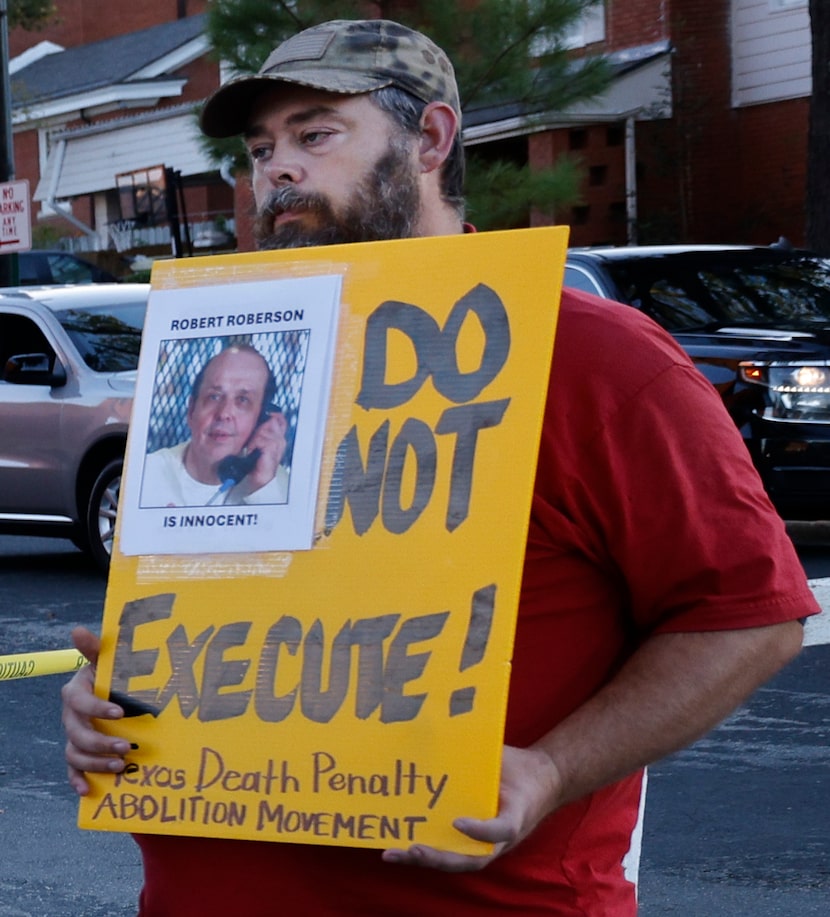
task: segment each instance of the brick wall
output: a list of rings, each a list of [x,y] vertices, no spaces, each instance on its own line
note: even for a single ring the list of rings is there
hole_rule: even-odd
[[[606,4],[606,49],[612,51],[664,40],[670,37],[669,14],[673,0],[615,0]]]
[[[39,178],[37,167],[38,159],[38,139],[35,130],[14,135],[14,175],[17,180],[28,180],[30,188],[30,194],[34,194]],[[35,204],[35,208],[39,205]]]
[[[56,0],[57,16],[41,30],[28,33],[20,29],[11,30],[9,37],[10,56],[14,57],[41,41],[48,40],[67,48],[90,43],[99,40],[133,32],[179,18],[204,12],[207,8],[209,0],[134,0],[130,2],[115,2],[111,0]]]
[[[729,0],[618,0],[610,4],[607,20],[607,48],[613,50],[668,38],[675,49],[673,57],[674,120],[637,125],[638,197],[641,234],[646,240],[727,241],[767,244],[783,234],[799,245],[803,240],[809,103],[807,99],[735,109],[731,105]],[[593,224],[577,235],[588,235],[590,244],[605,240],[603,226]],[[592,197],[592,190],[586,183],[586,196]]]
[[[729,217],[738,205],[734,176],[738,164],[737,147],[737,117],[730,104],[729,3],[725,0],[674,0],[672,7],[672,40],[676,50],[673,61],[675,94],[675,119],[676,143],[684,219],[684,237],[692,241],[721,241],[730,237]]]
[[[638,196],[641,241],[726,241],[767,243],[783,234],[796,243],[803,243],[808,101],[783,102],[733,110],[730,101],[729,0],[610,0],[606,20],[606,50],[615,50],[670,39],[674,47],[675,118],[671,121],[637,124]],[[586,127],[574,150],[574,132],[565,130],[528,137],[528,159],[539,166],[562,154],[580,156],[586,175],[582,202],[560,214],[532,214],[533,226],[556,220],[572,224],[572,244],[625,243],[624,147],[607,142],[619,136],[621,125]],[[175,19],[181,8],[181,0],[154,0],[118,5],[118,16],[112,15],[112,0],[58,0],[61,21],[40,33],[12,33],[12,55],[44,37],[67,46]],[[187,99],[202,97],[216,82],[215,66],[201,60],[188,67]],[[248,192],[241,189],[236,198],[241,250],[252,248],[246,222],[253,206]],[[208,0],[187,0],[186,13],[191,15],[205,10]],[[18,135],[15,142],[28,144],[26,151],[16,150],[16,161],[21,164],[36,151]],[[225,188],[215,188],[212,193],[225,196]]]
[[[742,208],[734,175],[739,166],[739,118],[730,105],[729,0],[617,0],[607,5],[605,50],[614,51],[668,39],[673,45],[674,118],[669,122],[639,122],[636,126],[637,180],[639,241],[720,240],[731,238],[736,230],[734,217]],[[549,140],[530,140],[531,162],[541,164],[552,148],[581,158],[585,171],[582,202],[556,218],[572,223],[572,245],[626,242],[624,123],[557,132]],[[580,132],[583,140],[575,149],[572,140]],[[535,223],[551,217],[535,214]]]
[[[625,244],[627,236],[625,184],[624,129],[621,122],[538,133],[530,137],[528,147],[530,166],[536,168],[545,168],[563,157],[577,158],[583,168],[585,177],[578,202],[563,207],[555,213],[534,212],[531,216],[531,225],[568,224],[571,228],[570,245],[577,246],[600,244]]]
[[[743,242],[768,244],[784,234],[794,245],[805,245],[806,172],[808,145],[809,99],[752,106],[738,111],[738,127],[740,163],[733,177],[741,204],[735,214],[736,231]]]

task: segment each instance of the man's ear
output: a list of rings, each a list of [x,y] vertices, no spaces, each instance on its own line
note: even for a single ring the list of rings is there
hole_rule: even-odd
[[[421,119],[421,136],[419,148],[419,159],[422,173],[428,173],[440,168],[450,153],[458,128],[458,117],[452,107],[443,102],[432,102],[427,105],[423,111]]]

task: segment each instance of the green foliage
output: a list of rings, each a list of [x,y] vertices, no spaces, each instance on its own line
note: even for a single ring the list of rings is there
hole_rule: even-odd
[[[151,269],[144,269],[142,270],[134,271],[128,274],[123,278],[123,282],[128,283],[149,283],[151,276]]]
[[[9,0],[8,7],[8,22],[9,28],[19,27],[28,31],[32,31],[42,28],[57,12],[55,4],[52,0]]]
[[[40,223],[32,226],[32,248],[42,250],[60,248],[59,244],[65,235],[58,227],[50,223]]]
[[[209,9],[208,34],[215,54],[241,72],[255,72],[276,44],[306,27],[335,18],[360,18],[375,13],[421,30],[446,50],[455,65],[463,112],[508,103],[520,106],[529,123],[542,112],[560,111],[600,94],[608,83],[608,69],[600,57],[575,64],[562,41],[563,33],[597,0],[480,0],[473,9],[466,0],[422,0],[418,3],[349,0],[214,0]],[[487,228],[521,225],[532,205],[548,211],[554,204],[573,203],[578,196],[579,174],[574,161],[562,162],[541,173],[507,161],[485,165],[473,159],[468,170],[467,189],[471,217]],[[217,161],[231,155],[238,169],[245,167],[239,141],[205,141],[206,148]],[[486,205],[482,206],[487,194],[496,196]]]
[[[208,35],[216,55],[240,72],[255,72],[273,48],[281,41],[312,25],[335,18],[361,18],[361,0],[336,0],[332,2],[312,0],[215,0],[208,9]]]
[[[487,230],[516,228],[522,225],[532,207],[548,214],[558,208],[570,207],[581,202],[580,186],[583,173],[579,160],[569,157],[562,158],[553,169],[535,170],[504,160],[485,162],[474,155],[468,156],[467,189],[467,214],[470,221],[481,231]]]

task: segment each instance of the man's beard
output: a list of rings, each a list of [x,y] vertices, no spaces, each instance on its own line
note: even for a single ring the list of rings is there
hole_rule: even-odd
[[[395,239],[412,237],[420,206],[420,191],[416,175],[409,157],[410,145],[401,137],[391,140],[389,148],[365,174],[340,212],[336,212],[326,195],[298,191],[293,185],[285,185],[273,191],[257,214],[254,225],[254,237],[258,249],[264,250]],[[274,216],[286,211],[307,213],[311,216],[310,226],[303,219],[291,220],[274,227]]]

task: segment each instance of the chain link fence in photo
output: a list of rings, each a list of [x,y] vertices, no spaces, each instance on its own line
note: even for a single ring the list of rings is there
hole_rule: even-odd
[[[256,333],[162,341],[159,350],[150,414],[147,444],[148,453],[188,440],[190,436],[187,420],[187,407],[194,380],[206,363],[226,348],[235,345],[251,345],[264,357],[273,372],[276,385],[276,408],[284,414],[288,425],[286,451],[282,464],[290,470],[292,453],[306,364],[310,331],[306,329],[281,332]]]

